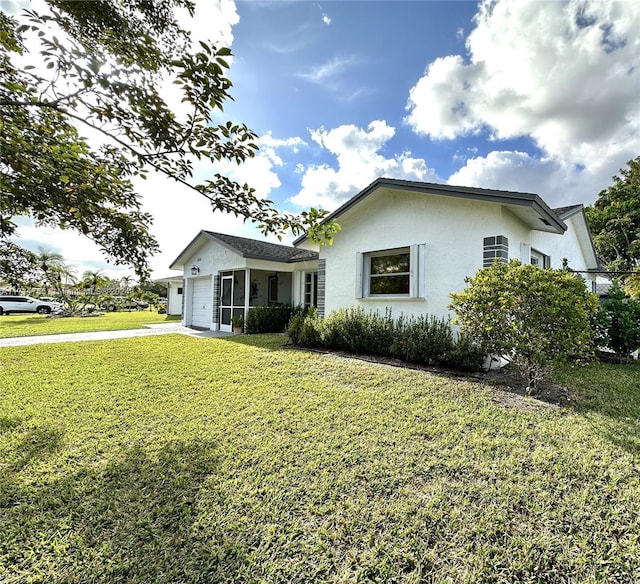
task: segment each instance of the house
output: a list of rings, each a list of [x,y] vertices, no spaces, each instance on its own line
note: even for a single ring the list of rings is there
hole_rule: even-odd
[[[171,265],[171,269],[183,270],[184,285],[183,324],[192,327],[232,332],[231,318],[235,316],[245,316],[252,307],[273,304],[315,305],[318,281],[318,251],[304,249],[203,230],[192,240]]]
[[[182,276],[169,276],[171,277],[161,278],[155,281],[166,284],[167,288],[167,315],[182,315],[183,311],[183,295],[184,281]]]
[[[292,248],[223,234],[201,231],[172,264],[172,269],[182,269],[185,281],[185,309],[183,320],[186,325],[230,331],[230,316],[244,314],[254,306],[278,302],[317,307],[321,315],[343,307],[357,306],[382,312],[390,308],[394,314],[448,316],[449,293],[465,288],[465,279],[496,260],[506,261],[512,258],[546,267],[560,268],[565,258],[572,269],[582,272],[597,269],[597,260],[583,207],[576,205],[553,210],[536,194],[452,186],[382,178],[375,181],[328,216],[341,226],[332,245],[320,246],[303,236],[295,240]]]

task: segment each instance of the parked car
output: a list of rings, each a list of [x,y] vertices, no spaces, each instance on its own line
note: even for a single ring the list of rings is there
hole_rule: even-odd
[[[18,296],[4,295],[0,297],[0,315],[14,313],[29,313],[48,314],[62,310],[62,304],[55,301],[45,301],[26,296]]]

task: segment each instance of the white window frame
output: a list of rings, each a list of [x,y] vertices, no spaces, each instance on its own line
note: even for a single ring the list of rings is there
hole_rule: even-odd
[[[551,268],[551,257],[548,255],[532,247],[531,244],[521,243],[521,263],[526,264],[537,265],[542,268]]]
[[[395,299],[402,300],[418,298],[423,300],[426,289],[426,244],[415,244],[380,250],[374,250],[366,252],[360,252],[356,254],[356,298],[361,299],[382,300]],[[370,290],[371,274],[371,259],[375,257],[405,254],[409,253],[409,292],[402,294],[372,294]],[[403,275],[408,273],[404,272],[390,275]]]
[[[533,248],[531,250],[531,264],[536,265],[542,268],[550,268],[551,264],[551,259],[549,255],[543,253]]]
[[[304,308],[317,307],[317,293],[318,271],[310,271],[308,272],[303,272],[302,283],[302,300]]]

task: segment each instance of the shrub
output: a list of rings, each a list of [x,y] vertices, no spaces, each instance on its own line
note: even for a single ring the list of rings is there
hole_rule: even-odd
[[[588,292],[582,279],[566,270],[543,269],[533,265],[522,265],[515,259],[507,264],[498,262],[478,271],[474,277],[466,279],[467,287],[463,292],[451,294],[452,302],[449,307],[457,312],[457,321],[465,334],[488,354],[503,356],[512,363],[524,378],[529,392],[535,390],[538,382],[550,373],[554,366],[570,358],[590,355],[593,347],[593,335],[589,320],[597,306],[597,298]]]
[[[443,366],[464,371],[479,371],[482,367],[486,354],[484,350],[467,335],[460,333],[455,341],[453,347],[444,353],[441,362]]]
[[[360,307],[342,309],[333,312],[324,319],[320,319],[315,309],[307,314],[301,313],[293,316],[286,331],[294,345],[310,347],[322,347],[335,350],[397,358],[411,362],[432,365],[444,365],[449,367],[467,370],[480,370],[484,355],[479,347],[466,337],[455,338],[448,321],[427,316],[405,318],[401,316],[395,322],[389,309],[383,316],[376,312],[365,313]]]
[[[393,341],[393,321],[389,312],[383,317],[373,312],[365,313],[360,307],[337,310],[328,315],[322,323],[322,332],[323,344],[329,348],[356,353],[363,353],[383,355],[389,355],[391,345]]]
[[[405,318],[401,315],[396,324],[396,331],[392,351],[393,356],[407,361],[431,365],[441,363],[445,354],[453,349],[454,343],[451,327],[448,321],[431,316],[424,316]]]
[[[599,347],[613,350],[621,361],[628,361],[631,354],[640,348],[640,302],[627,298],[621,284],[616,280],[609,289],[609,298],[602,302],[594,319],[594,326],[596,337],[596,342]]]
[[[322,346],[321,331],[321,322],[316,309],[312,307],[313,308],[295,311],[289,323],[286,331],[293,344],[306,347],[314,348]]]
[[[271,305],[267,306],[259,306],[253,307],[248,311],[246,321],[246,332],[249,334],[272,333],[281,333],[285,331],[292,315],[293,310],[291,306],[287,305]]]

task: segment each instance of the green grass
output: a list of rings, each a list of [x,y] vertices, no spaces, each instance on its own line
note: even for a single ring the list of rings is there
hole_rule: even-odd
[[[125,330],[143,328],[144,324],[149,324],[180,320],[180,316],[170,316],[158,314],[157,311],[126,311],[102,313],[98,316],[76,317],[64,317],[17,314],[4,315],[0,317],[0,338],[29,336],[100,331]]]
[[[481,383],[320,354],[281,349],[281,336],[202,339],[172,336],[0,349],[0,581],[62,583],[141,582],[168,583],[449,582],[453,583],[640,582],[640,427],[640,367],[601,365],[562,371],[562,382],[570,387],[573,407],[506,408],[495,401],[491,388]]]

